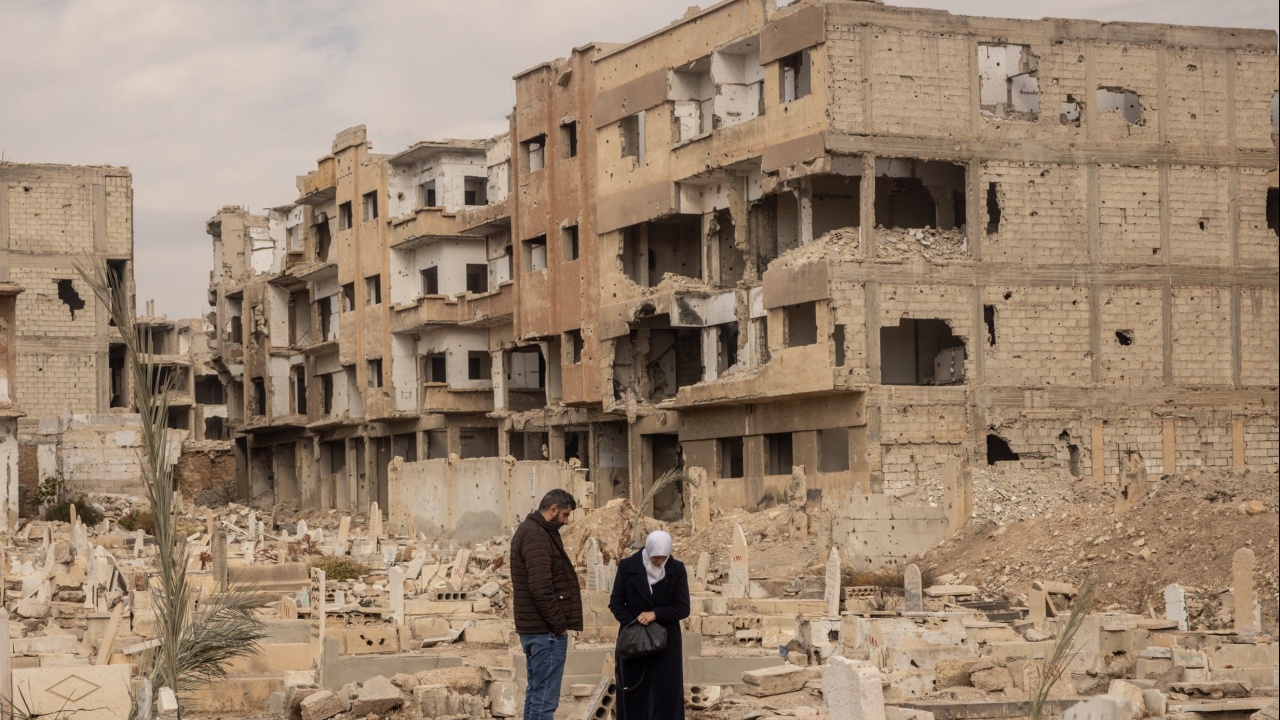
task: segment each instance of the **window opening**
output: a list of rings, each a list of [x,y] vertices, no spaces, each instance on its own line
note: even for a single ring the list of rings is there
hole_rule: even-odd
[[[633,115],[623,118],[620,124],[621,130],[621,157],[634,157],[638,166],[644,163],[645,147],[645,112],[642,111]]]
[[[834,367],[844,367],[846,362],[845,351],[845,326],[842,324],[835,324],[833,331],[832,341],[834,352]]]
[[[366,278],[366,305],[377,305],[381,303],[381,289],[380,276],[376,275]]]
[[[567,353],[567,360],[569,364],[578,364],[582,361],[583,345],[583,337],[580,329],[577,329],[564,332],[564,342]]]
[[[961,384],[965,381],[964,366],[966,351],[963,339],[954,335],[946,320],[902,318],[897,326],[881,326],[880,331],[881,363],[881,383],[887,385],[942,385]]]
[[[436,184],[436,180],[431,180],[423,183],[419,186],[420,190],[420,202],[422,207],[434,207],[438,206]]]
[[[365,222],[379,218],[379,210],[378,195],[376,191],[371,191],[362,195],[362,220]]]
[[[352,203],[348,201],[338,205],[338,230],[346,230],[351,228],[353,223],[353,216]]]
[[[565,227],[561,229],[561,240],[563,259],[566,261],[578,260],[580,251],[579,244],[579,226],[575,224]]]
[[[491,371],[491,356],[488,352],[482,351],[468,351],[468,380],[489,380]]]
[[[817,302],[809,302],[783,307],[783,312],[787,342],[786,347],[796,347],[816,344],[818,335],[817,324]]]
[[[744,442],[742,437],[728,437],[717,440],[719,459],[720,478],[742,478],[744,474]]]
[[[469,263],[465,265],[466,285],[466,291],[475,294],[481,294],[488,291],[488,265],[483,263]]]
[[[577,121],[571,121],[560,124],[560,145],[562,158],[572,158],[577,156],[578,152],[577,125]]]
[[[521,155],[525,172],[535,172],[541,170],[545,165],[545,157],[546,135],[538,135],[521,143]]]
[[[421,270],[422,292],[424,296],[440,295],[439,278],[439,269],[435,265]]]
[[[793,441],[791,433],[775,433],[764,435],[765,455],[765,475],[790,475],[793,467]]]
[[[983,317],[988,337],[988,344],[993,348],[996,344],[996,310],[994,305],[984,305],[983,310]]]
[[[779,62],[780,74],[781,102],[786,103],[808,96],[811,92],[811,66],[809,53],[807,49],[782,58]]]
[[[368,388],[380,388],[383,386],[382,359],[378,358],[368,360],[366,364],[366,380]]]
[[[818,472],[844,472],[850,469],[849,454],[849,431],[847,427],[823,429],[817,431],[818,449]]]
[[[477,206],[487,204],[487,178],[483,177],[464,177],[464,205],[469,206]]]
[[[261,416],[266,415],[267,397],[264,378],[260,377],[252,378],[251,414],[255,416]]]
[[[423,361],[425,382],[430,383],[447,383],[447,358],[445,353],[432,353],[424,356]]]
[[[526,271],[537,271],[547,268],[546,235],[541,235],[524,241],[525,257],[525,265]]]

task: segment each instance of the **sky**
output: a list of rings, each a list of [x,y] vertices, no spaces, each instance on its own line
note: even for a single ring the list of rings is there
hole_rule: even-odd
[[[176,318],[203,315],[212,253],[203,223],[224,205],[240,205],[256,212],[296,199],[295,177],[313,169],[340,129],[365,123],[376,152],[394,153],[419,140],[458,137],[486,138],[506,131],[515,74],[591,41],[628,42],[682,17],[689,0],[197,0],[0,0],[0,157],[12,161],[129,166],[134,186],[135,266],[139,306],[154,298],[157,312]],[[889,3],[938,8],[958,14],[1024,18],[1052,17],[1278,29],[1278,0],[1037,0],[921,0],[908,3]]]

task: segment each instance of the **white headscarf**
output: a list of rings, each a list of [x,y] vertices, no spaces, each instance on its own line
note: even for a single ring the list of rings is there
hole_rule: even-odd
[[[652,557],[667,557],[669,562],[672,550],[672,539],[668,532],[659,530],[649,533],[642,554],[643,563],[648,577],[648,583],[651,588],[665,577],[665,561],[661,567],[653,565],[651,561]]]

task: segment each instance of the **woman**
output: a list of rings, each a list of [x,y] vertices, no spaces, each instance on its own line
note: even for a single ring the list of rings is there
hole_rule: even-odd
[[[623,628],[634,621],[644,625],[657,622],[666,629],[667,641],[664,651],[651,657],[631,660],[619,660],[617,666],[618,720],[681,720],[685,717],[681,633],[680,621],[690,615],[690,596],[685,565],[671,557],[672,537],[664,531],[654,531],[647,537],[644,549],[620,562],[609,604],[610,609]]]

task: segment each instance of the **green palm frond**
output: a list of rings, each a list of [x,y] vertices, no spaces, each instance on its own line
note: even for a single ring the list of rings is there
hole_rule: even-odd
[[[1028,716],[1029,720],[1041,720],[1047,702],[1052,688],[1065,676],[1069,675],[1069,667],[1082,648],[1074,646],[1074,639],[1094,603],[1096,587],[1096,578],[1092,575],[1087,575],[1081,584],[1072,609],[1064,626],[1060,628],[1051,653],[1045,657],[1039,669],[1039,681],[1032,692]]]

